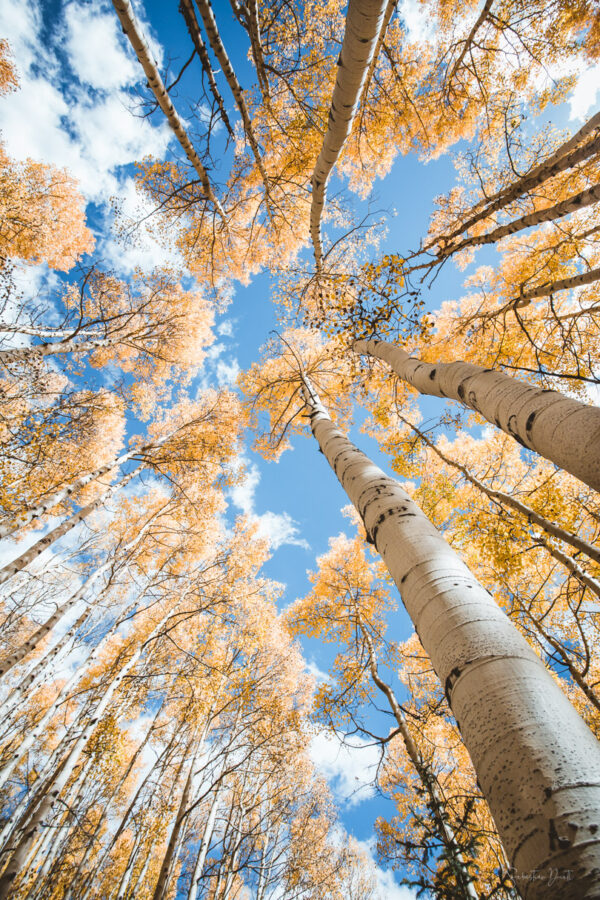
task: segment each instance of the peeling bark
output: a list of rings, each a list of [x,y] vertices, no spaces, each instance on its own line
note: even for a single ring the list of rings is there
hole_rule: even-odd
[[[421,393],[455,400],[472,409],[515,439],[524,447],[536,452],[596,490],[600,492],[600,408],[589,406],[551,390],[542,389],[518,380],[504,373],[463,362],[429,364],[412,357],[399,347],[386,341],[360,340],[353,343],[354,352],[364,353],[387,362],[397,375]]]
[[[600,893],[600,746],[534,651],[404,490],[373,463],[335,427],[308,382],[304,391],[314,437],[363,520],[368,535],[379,551],[402,596],[403,602],[444,689],[517,878],[525,900],[590,900]],[[571,881],[559,881],[551,877],[554,871],[571,871]]]

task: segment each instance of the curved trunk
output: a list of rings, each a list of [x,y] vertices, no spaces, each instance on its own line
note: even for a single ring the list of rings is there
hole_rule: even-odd
[[[312,197],[310,219],[310,230],[314,251],[317,272],[321,271],[323,256],[321,237],[321,219],[326,200],[326,185],[351,129],[357,111],[362,90],[382,27],[387,4],[386,0],[349,0],[345,30],[326,131],[312,177]]]
[[[586,405],[554,391],[539,388],[500,372],[463,362],[430,364],[411,357],[407,352],[389,342],[374,340],[360,340],[353,343],[354,352],[364,353],[387,362],[397,375],[421,393],[455,400],[476,412],[514,438],[525,447],[536,452],[596,490],[600,492],[600,408]]]
[[[318,398],[306,382],[305,397],[315,438],[364,522],[369,540],[375,544],[398,588],[421,641],[442,684],[512,865],[522,878],[522,894],[529,900],[583,900],[597,897],[600,890],[600,746],[531,647],[397,481],[385,475],[334,426]],[[560,882],[551,873],[568,869],[574,874],[572,880]]]

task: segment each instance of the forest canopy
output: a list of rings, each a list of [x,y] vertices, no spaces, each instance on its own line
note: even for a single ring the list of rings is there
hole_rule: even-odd
[[[179,6],[146,0],[8,0],[0,18],[0,900],[493,900],[579,900],[600,897],[600,219],[600,9],[597,0],[181,0]]]

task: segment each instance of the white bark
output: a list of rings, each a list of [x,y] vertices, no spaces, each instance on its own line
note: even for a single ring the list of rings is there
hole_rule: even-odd
[[[218,106],[221,119],[231,138],[235,139],[235,134],[226,111],[223,99],[218,89],[208,54],[200,30],[193,4],[193,0],[180,0],[180,10],[184,17],[191,38],[208,81],[211,92]]]
[[[13,561],[0,569],[0,585],[10,578],[24,569],[42,553],[79,524],[100,507],[113,495],[127,484],[142,471],[145,465],[142,464],[122,478],[120,482],[111,486],[98,498],[85,506],[56,526]]]
[[[198,892],[203,873],[205,863],[211,842],[219,807],[219,786],[217,784],[203,833],[198,854],[194,868],[188,893],[187,900],[197,900]]]
[[[113,0],[113,5],[123,29],[133,48],[146,76],[148,84],[154,95],[158,104],[186,155],[199,177],[206,197],[212,204],[222,218],[224,214],[220,204],[214,194],[206,170],[188,136],[170,98],[153,58],[150,48],[142,33],[138,28],[133,10],[129,0]]]
[[[27,346],[19,348],[0,349],[0,364],[26,361],[34,359],[42,359],[51,355],[74,353],[86,353],[94,351],[100,347],[113,346],[119,342],[120,338],[100,338],[91,340],[79,341],[73,339]]]
[[[77,739],[41,802],[27,822],[26,827],[18,841],[5,871],[0,878],[0,900],[4,900],[11,888],[12,883],[18,874],[36,837],[45,816],[52,811],[55,804],[77,765],[82,751],[90,738],[122,681],[140,659],[146,646],[159,634],[163,626],[174,613],[171,609],[155,626],[146,640],[137,647],[129,658],[120,668],[107,687]],[[79,669],[74,677],[80,674]]]
[[[405,606],[444,689],[511,863],[522,877],[523,896],[529,900],[590,900],[600,895],[600,746],[534,651],[400,485],[371,462],[334,425],[310,387],[304,389],[313,435],[363,520],[370,540],[376,545],[400,592]],[[568,870],[574,875],[570,882],[552,879],[552,872]]]
[[[382,26],[387,4],[386,0],[350,0],[346,20],[346,24],[335,87],[333,93],[327,128],[312,177],[312,197],[310,221],[310,231],[314,250],[317,272],[321,270],[323,255],[321,237],[321,219],[326,199],[326,185],[352,127],[359,104],[363,84],[366,78]]]
[[[199,11],[212,49],[220,65],[234,97],[243,123],[244,132],[249,143],[265,188],[265,193],[268,203],[270,200],[270,187],[269,178],[264,166],[259,147],[254,132],[242,90],[221,38],[210,2],[210,0],[196,0]]]
[[[524,194],[534,189],[547,180],[564,171],[573,167],[582,161],[597,153],[600,148],[600,133],[591,140],[582,145],[573,146],[569,151],[558,156],[554,154],[550,158],[534,168],[530,173],[518,179],[498,194],[488,200],[482,201],[481,208],[476,211],[472,210],[463,220],[460,225],[447,234],[441,235],[432,240],[427,246],[431,246],[438,242],[443,248],[450,241]],[[596,128],[600,128],[600,113],[593,118],[599,120]]]
[[[153,900],[163,900],[167,892],[172,866],[176,859],[176,849],[185,828],[185,820],[187,815],[197,764],[203,750],[210,723],[209,718],[193,753],[191,762],[172,826],[170,836],[153,896]]]
[[[421,393],[455,400],[472,409],[514,438],[525,447],[536,452],[596,490],[600,492],[600,408],[586,405],[554,391],[538,388],[500,372],[463,362],[429,364],[412,357],[405,351],[390,342],[373,340],[359,340],[352,345],[356,353],[364,353],[387,362],[397,375]]]
[[[445,463],[463,474],[466,480],[490,498],[496,500],[502,505],[508,506],[523,515],[530,523],[538,525],[541,529],[551,536],[569,544],[592,559],[600,564],[600,550],[585,540],[549,520],[515,497],[502,491],[491,489],[473,475],[465,466],[452,459],[445,454],[419,429],[407,420],[402,419],[436,454]]]
[[[600,184],[596,184],[549,207],[527,214],[504,225],[496,227],[492,231],[479,235],[468,236],[454,244],[445,245],[442,241],[438,256],[442,259],[461,250],[466,247],[479,246],[495,243],[504,237],[536,225],[562,218],[590,205],[597,203],[600,199]]]
[[[67,613],[88,593],[91,586],[115,565],[115,560],[111,557],[86,577],[84,582],[41,626],[6,659],[0,662],[0,677],[4,676],[11,668],[19,663],[26,655],[34,650],[44,638]],[[87,614],[87,609],[82,614],[56,645],[45,654],[40,663],[44,663],[57,655],[82,623]],[[136,535],[121,548],[121,553],[125,555],[137,547],[151,525],[164,509],[164,507],[148,518]],[[24,682],[20,690],[28,686],[36,675],[32,672]]]

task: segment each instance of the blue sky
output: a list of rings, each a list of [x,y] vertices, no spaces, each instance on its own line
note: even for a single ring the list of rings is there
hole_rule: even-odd
[[[141,208],[133,187],[132,162],[148,154],[164,157],[178,149],[159,112],[148,119],[133,116],[136,92],[144,90],[141,72],[109,3],[24,0],[5,0],[0,9],[0,32],[12,45],[21,81],[21,90],[0,102],[0,127],[10,155],[64,165],[79,179],[98,244],[92,258],[128,276],[136,265],[148,268],[173,258],[173,251],[156,244],[149,235],[142,235],[140,243],[122,247],[111,232],[111,197],[117,197],[134,218]],[[247,481],[231,494],[232,511],[241,510],[257,518],[264,533],[272,539],[273,556],[265,572],[285,585],[285,604],[308,591],[306,572],[327,548],[328,538],[344,530],[351,534],[352,527],[340,511],[349,501],[311,438],[298,437],[278,463],[266,463],[249,448],[244,452],[249,468]],[[455,175],[449,155],[425,165],[414,156],[399,158],[389,177],[375,185],[375,208],[388,210],[388,233],[382,248],[396,251],[415,246],[426,229],[434,197],[448,189]],[[235,285],[231,304],[217,326],[218,339],[204,373],[208,381],[227,383],[257,358],[276,323],[269,275],[258,276],[248,287]],[[377,757],[375,750],[350,751],[323,736],[315,742],[314,755],[339,800],[342,823],[362,841],[370,842],[375,817],[386,810],[385,802],[373,796],[368,784]],[[172,58],[175,73],[191,52],[182,16],[176,15],[176,3],[148,0],[144,5],[134,4],[160,63]],[[246,59],[246,35],[232,17],[229,0],[215,0],[213,5],[242,87],[249,84],[253,73]],[[460,294],[464,274],[448,266],[426,297],[431,310]],[[571,105],[561,109],[561,117],[583,116],[594,98],[594,78],[600,83],[599,70],[586,75]],[[185,118],[201,72],[196,59],[186,72],[174,100],[181,115]],[[30,294],[43,293],[54,278],[42,267],[24,269],[20,279]],[[307,663],[315,671],[326,669],[328,656],[316,641],[306,645]],[[397,900],[413,894],[395,885],[390,874],[379,873],[384,896]],[[392,619],[390,634],[396,639],[408,638],[412,628],[401,610]],[[416,0],[400,3],[401,12],[415,28],[421,27]],[[353,438],[385,468],[375,443],[354,429]],[[441,409],[442,401],[429,400],[426,415]],[[227,177],[226,159],[215,179]],[[230,97],[227,106],[234,120],[235,110]]]

